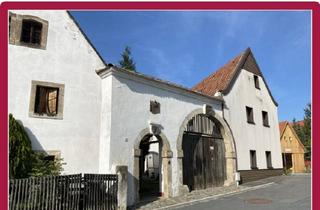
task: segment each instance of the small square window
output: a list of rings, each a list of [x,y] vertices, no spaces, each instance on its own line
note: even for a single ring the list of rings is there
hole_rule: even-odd
[[[34,117],[47,118],[62,119],[63,111],[64,89],[64,85],[60,84],[45,82],[36,81],[32,81],[31,95],[30,102],[29,112],[29,116]]]
[[[32,20],[22,20],[22,25],[20,41],[24,43],[31,44],[40,45],[41,43],[42,24],[39,22]]]
[[[253,108],[249,107],[246,106],[246,110],[247,122],[251,124],[255,124],[254,123]]]
[[[254,150],[250,150],[250,161],[251,169],[257,169],[256,158],[256,151]]]
[[[55,160],[56,159],[54,155],[48,155],[44,157],[44,160],[50,162]]]
[[[269,127],[268,112],[264,111],[262,111],[262,115],[263,123],[264,126]]]
[[[48,21],[35,16],[29,15],[23,15],[17,14],[10,12],[9,15],[9,43],[15,45],[45,50],[46,49],[48,34]]]
[[[256,75],[254,75],[254,80],[255,88],[260,89],[259,82],[259,77]]]
[[[34,113],[41,115],[45,114],[49,116],[53,116],[57,115],[58,111],[58,104],[59,88],[55,88],[43,86],[37,86],[36,89],[36,93],[35,104]]]
[[[266,155],[267,167],[268,169],[272,169],[274,167],[272,167],[271,152],[270,151],[266,151]]]

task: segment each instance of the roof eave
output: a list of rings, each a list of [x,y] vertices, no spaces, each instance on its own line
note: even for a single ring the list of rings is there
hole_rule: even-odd
[[[104,78],[111,74],[119,72],[132,76],[133,76],[147,80],[153,82],[160,84],[163,84],[172,88],[175,88],[186,92],[190,94],[195,94],[199,96],[207,98],[211,100],[213,99],[222,103],[224,103],[224,99],[222,97],[216,96],[211,96],[195,91],[192,90],[186,87],[180,86],[182,85],[175,84],[171,82],[163,80],[153,77],[149,76],[139,73],[131,71],[115,66],[106,66],[108,67],[102,69],[96,70],[97,75],[98,75],[102,78]]]

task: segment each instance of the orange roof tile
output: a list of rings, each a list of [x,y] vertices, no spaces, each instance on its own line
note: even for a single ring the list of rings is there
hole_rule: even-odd
[[[228,92],[232,86],[231,84],[234,82],[237,74],[241,70],[247,59],[249,55],[253,56],[250,48],[247,48],[246,50],[238,55],[227,63],[217,71],[213,73],[207,77],[199,83],[192,88],[190,89],[192,90],[206,95],[213,96],[214,96],[216,92],[220,91],[224,94]],[[257,67],[257,71],[262,78],[273,101],[276,106],[278,106],[277,102],[275,101],[267,84],[258,66]],[[254,58],[253,59],[256,65],[257,65]]]
[[[243,53],[242,53],[231,60],[217,71],[212,74],[193,87],[192,90],[203,93],[207,95],[213,96],[216,92],[226,89],[232,78],[235,72],[237,64],[238,64]]]

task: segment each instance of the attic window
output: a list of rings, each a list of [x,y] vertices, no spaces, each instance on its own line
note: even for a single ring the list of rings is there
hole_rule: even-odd
[[[260,89],[259,82],[259,77],[256,75],[254,75],[254,81],[255,87],[256,89]]]
[[[254,108],[248,107],[246,105],[246,112],[247,118],[247,122],[251,124],[254,124],[253,109]]]
[[[39,22],[32,20],[23,20],[22,23],[21,35],[20,40],[21,42],[31,44],[40,45],[41,43],[42,24]]]
[[[34,48],[39,49],[46,49],[48,32],[48,21],[35,16],[29,15],[22,15],[10,12],[9,15],[9,44],[15,45]]]

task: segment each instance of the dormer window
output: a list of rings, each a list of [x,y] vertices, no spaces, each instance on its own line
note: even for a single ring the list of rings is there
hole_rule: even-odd
[[[41,23],[33,20],[22,20],[22,27],[20,41],[25,43],[39,45],[41,44],[42,24]]]
[[[259,82],[259,77],[256,75],[254,75],[254,81],[255,87],[256,89],[260,89]]]

